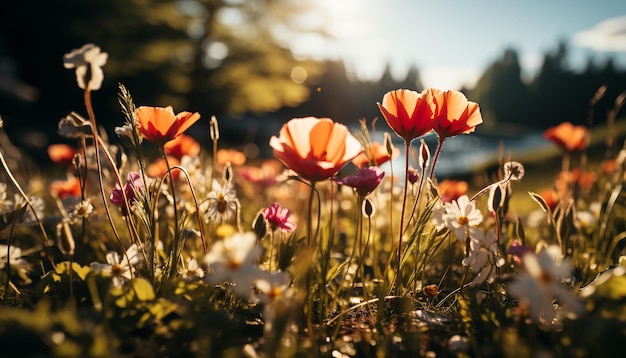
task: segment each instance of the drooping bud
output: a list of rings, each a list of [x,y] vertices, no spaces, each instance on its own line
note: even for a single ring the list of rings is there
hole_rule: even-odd
[[[375,214],[375,208],[371,202],[369,198],[365,198],[365,200],[363,200],[362,211],[363,215],[366,217],[370,218],[374,216]]]
[[[488,206],[488,210],[491,212],[497,212],[504,203],[504,194],[501,185],[495,184],[491,189],[489,193]]]
[[[384,144],[387,152],[390,157],[392,157],[394,152],[393,149],[394,149],[391,137],[392,136],[388,133],[390,132],[385,132],[384,135]]]
[[[233,171],[232,166],[230,161],[227,161],[225,165],[223,174],[223,178],[225,183],[230,183],[233,177]]]
[[[419,165],[424,173],[426,168],[429,164],[430,156],[430,151],[428,146],[424,140],[425,139],[421,139],[420,142],[421,142],[420,147]]]
[[[215,116],[212,116],[209,123],[210,127],[210,137],[212,141],[217,141],[219,138],[219,129],[217,120]]]
[[[260,210],[257,214],[253,222],[252,228],[254,233],[256,234],[258,240],[262,239],[266,235],[267,231],[267,225],[265,217],[263,213],[263,210]]]
[[[58,241],[57,245],[60,251],[65,255],[70,256],[74,254],[75,245],[75,241],[73,237],[69,223],[67,220],[63,220],[63,221],[57,224],[56,232]]]

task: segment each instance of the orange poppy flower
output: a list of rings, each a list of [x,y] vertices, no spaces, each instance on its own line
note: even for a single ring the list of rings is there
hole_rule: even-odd
[[[150,164],[149,164],[146,170],[147,175],[152,178],[162,178],[168,170],[167,164],[164,158],[159,158]],[[168,157],[168,160],[171,167],[180,165],[180,161],[173,157]],[[174,168],[171,172],[171,177],[176,181],[180,175],[180,170]]]
[[[305,117],[291,119],[281,128],[279,137],[271,136],[270,145],[273,149],[274,156],[289,168],[295,172],[302,178],[313,182],[327,179],[333,176],[347,163],[353,159],[363,150],[359,141],[351,135],[347,127],[328,118]]]
[[[244,164],[246,160],[246,156],[243,152],[232,149],[218,149],[216,156],[216,162],[221,166],[225,166],[228,161],[234,166],[238,166]]]
[[[584,149],[588,143],[586,142],[588,131],[584,126],[576,126],[569,122],[563,122],[557,126],[547,129],[543,134],[545,138],[558,146],[565,151],[571,152]]]
[[[442,201],[445,202],[451,202],[457,199],[468,192],[468,183],[464,181],[453,180],[445,179],[440,182],[437,186],[438,191]]]
[[[545,202],[552,211],[555,209],[558,204],[560,200],[560,197],[556,190],[552,189],[544,189],[546,190],[542,190],[539,194],[543,198]]]
[[[377,142],[373,142],[368,144],[364,150],[356,157],[351,161],[354,165],[360,168],[372,166],[379,166],[393,158],[398,157],[400,152],[394,146],[392,156],[389,155],[385,146]]]
[[[435,122],[433,121],[434,105],[431,96],[405,89],[401,89],[388,92],[384,95],[382,103],[377,104],[386,121],[396,134],[401,137],[408,143],[412,140],[429,132],[433,129]]]
[[[614,172],[617,168],[617,161],[614,159],[610,159],[603,161],[601,165],[602,171],[602,173],[606,174],[610,174]]]
[[[577,168],[572,171],[577,185],[581,189],[585,192],[588,192],[593,186],[596,181],[597,177],[594,172],[585,171],[579,168]]]
[[[483,123],[482,117],[477,103],[469,101],[462,92],[451,90],[442,91],[434,88],[430,88],[423,91],[423,93],[432,96],[435,106],[434,121],[435,119],[434,129],[440,139],[452,137],[461,134],[467,134],[473,132],[476,126]]]
[[[56,180],[51,182],[49,187],[50,193],[59,198],[64,199],[68,197],[81,197],[81,191],[80,180],[76,177],[71,177],[66,180]]]
[[[77,150],[70,146],[66,144],[53,144],[48,147],[47,151],[50,158],[54,163],[61,165],[70,165],[72,162],[74,157],[77,152]]]
[[[199,143],[192,137],[184,134],[181,134],[170,141],[166,143],[164,148],[166,154],[174,157],[180,160],[185,155],[193,157],[197,156],[201,152],[201,147]]]
[[[200,118],[200,114],[183,111],[175,115],[171,106],[165,107],[156,107],[142,106],[136,109],[138,130],[143,135],[145,139],[154,143],[161,147],[184,132]]]

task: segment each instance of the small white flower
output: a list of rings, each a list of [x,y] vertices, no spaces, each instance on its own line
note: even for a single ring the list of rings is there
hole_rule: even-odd
[[[141,259],[141,254],[135,244],[132,244],[126,251],[126,255],[120,255],[116,252],[113,251],[106,254],[106,264],[95,262],[91,263],[90,267],[94,271],[100,271],[113,276],[113,283],[114,287],[122,287],[124,282],[131,279],[135,271],[135,268],[139,263]]]
[[[28,207],[19,221],[19,223],[30,224],[35,224],[38,218],[42,218],[45,207],[45,201],[40,197],[36,196],[32,196],[28,198],[31,207]],[[28,205],[25,199],[21,195],[16,193],[14,196],[14,200],[12,203],[16,210],[20,209]]]
[[[451,230],[455,232],[458,240],[464,241],[468,233],[470,228],[479,225],[483,219],[482,213],[477,209],[474,202],[469,200],[468,195],[464,195],[455,200],[450,203],[445,203],[446,212],[443,217],[447,227]]]
[[[13,245],[9,246],[4,244],[0,244],[0,268],[4,268],[8,261],[12,266],[16,266],[20,268],[26,268],[28,265],[27,261],[22,258],[22,253],[20,248]]]
[[[597,222],[597,217],[590,211],[576,211],[575,223],[576,227],[583,231],[592,231],[595,226]]]
[[[186,266],[183,270],[182,275],[184,279],[189,280],[193,280],[199,278],[204,278],[204,270],[200,266],[195,258],[188,257],[186,260]]]
[[[73,49],[70,53],[63,55],[64,67],[68,69],[75,68],[78,86],[82,89],[98,90],[101,86],[104,76],[103,72],[101,67],[105,65],[108,58],[108,54],[101,51],[99,47],[92,44],[87,44],[78,49]]]
[[[204,209],[206,213],[205,218],[206,222],[213,221],[224,222],[229,220],[235,216],[239,205],[233,183],[229,182],[225,183],[224,186],[220,185],[217,180],[213,180],[213,190],[208,195],[208,200],[203,205],[201,209]]]
[[[505,260],[501,257],[499,257],[495,231],[491,229],[486,235],[480,230],[472,231],[470,243],[470,250],[469,255],[461,262],[465,266],[470,266],[477,275],[471,284],[478,285],[486,281],[493,282],[496,272],[495,268],[504,266]]]
[[[546,247],[541,253],[537,254],[531,252],[524,254],[523,259],[524,272],[518,275],[512,283],[507,286],[508,293],[520,300],[520,305],[528,308],[531,317],[534,321],[551,327],[556,324],[562,310],[556,312],[553,303],[556,298],[560,306],[564,311],[576,314],[583,310],[583,305],[575,295],[561,283],[562,279],[571,276],[572,266],[570,262],[562,258],[561,249],[555,245]]]
[[[204,261],[210,269],[210,274],[204,277],[204,281],[214,284],[225,282],[231,282],[235,285],[230,287],[239,295],[253,300],[253,290],[257,281],[261,275],[261,271],[258,268],[257,263],[261,253],[261,248],[257,246],[257,239],[255,234],[251,232],[245,233],[237,233],[214,244],[212,250],[204,257]]]
[[[90,199],[86,199],[75,205],[74,209],[70,215],[70,220],[74,221],[81,218],[86,218],[90,216],[94,209],[93,205],[91,203]]]
[[[291,277],[286,273],[278,271],[279,272],[269,273],[265,272],[261,277],[256,280],[256,288],[258,292],[259,301],[266,304],[273,303],[279,300],[288,298],[292,295],[291,282]]]
[[[271,335],[273,331],[273,325],[276,319],[278,306],[288,304],[293,295],[293,289],[291,286],[291,277],[287,274],[283,272],[278,272],[270,273],[263,271],[262,275],[256,282],[257,297],[260,302],[264,304],[263,310],[264,326],[264,330],[266,334]]]

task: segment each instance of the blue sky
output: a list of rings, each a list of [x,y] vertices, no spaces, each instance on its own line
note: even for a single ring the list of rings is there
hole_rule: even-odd
[[[344,59],[349,69],[361,78],[375,79],[380,75],[386,63],[391,63],[393,74],[402,77],[411,64],[417,65],[425,85],[443,88],[457,88],[464,83],[471,85],[487,66],[501,56],[506,46],[517,50],[525,70],[530,74],[540,65],[543,54],[556,48],[559,41],[563,39],[570,47],[570,62],[573,67],[582,66],[590,56],[601,62],[609,55],[613,56],[620,67],[626,68],[626,0],[530,0],[518,1],[496,0],[429,0],[315,0],[320,8],[324,9],[322,18],[327,29],[335,36],[331,39],[312,36],[299,41],[292,47],[299,55],[320,58]]]

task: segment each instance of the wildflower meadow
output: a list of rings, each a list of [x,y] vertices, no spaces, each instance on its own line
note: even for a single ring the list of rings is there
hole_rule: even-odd
[[[95,45],[88,44],[63,56],[63,64],[83,92],[84,108],[70,108],[58,125],[58,134],[75,144],[52,144],[47,151],[57,170],[43,177],[31,177],[8,159],[9,142],[0,142],[0,356],[7,357],[491,357],[606,357],[623,355],[620,343],[626,336],[626,210],[624,189],[626,150],[613,141],[601,145],[600,155],[590,155],[591,129],[566,122],[545,130],[544,135],[560,152],[558,175],[548,178],[503,150],[496,168],[476,181],[452,180],[435,176],[439,155],[456,136],[471,136],[483,123],[479,105],[458,91],[428,88],[421,92],[403,88],[380,94],[380,102],[361,105],[379,107],[381,121],[362,120],[360,131],[351,130],[338,119],[303,116],[285,120],[283,127],[265,145],[274,157],[250,159],[242,152],[220,145],[220,118],[188,109],[135,104],[132,90],[119,83],[119,121],[113,134],[102,129],[90,95],[101,88],[108,55]],[[211,143],[200,143],[186,131],[201,120],[208,124]],[[626,97],[617,97],[608,122],[614,126]],[[531,208],[522,212],[513,209],[518,197],[528,198]],[[437,146],[431,149],[423,138],[436,134]],[[524,182],[549,185],[521,189]],[[374,132],[382,133],[383,142],[374,140]]]

